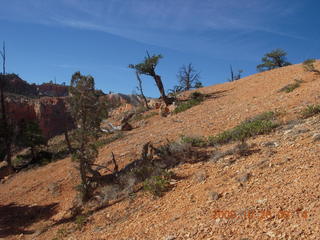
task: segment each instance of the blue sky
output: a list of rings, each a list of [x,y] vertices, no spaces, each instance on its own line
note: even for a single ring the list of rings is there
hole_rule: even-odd
[[[155,0],[0,0],[0,41],[6,41],[7,49],[7,71],[16,73],[29,82],[40,83],[56,79],[58,83],[69,82],[72,74],[76,71],[92,75],[96,81],[96,87],[105,91],[132,93],[136,85],[135,73],[126,66],[142,61],[147,49],[151,53],[160,53],[164,56],[158,67],[158,72],[161,76],[166,89],[172,88],[177,82],[176,74],[181,66],[190,62],[201,72],[201,80],[205,86],[225,82],[229,76],[229,65],[232,64],[234,70],[243,69],[245,77],[256,72],[256,65],[260,63],[264,53],[276,48],[284,48],[288,53],[288,60],[296,64],[308,58],[319,58],[320,42],[320,20],[319,16],[320,2],[315,0]],[[143,84],[147,95],[157,97],[159,93],[152,79],[146,75]]]

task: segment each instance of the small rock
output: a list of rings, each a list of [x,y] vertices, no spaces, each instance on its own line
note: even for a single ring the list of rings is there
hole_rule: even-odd
[[[226,158],[225,156],[223,160],[226,161],[233,160],[233,156],[226,156]]]
[[[126,122],[122,124],[121,127],[121,131],[129,131],[133,129],[132,125],[127,122]]]
[[[54,196],[59,196],[61,193],[61,188],[60,184],[56,183],[51,183],[53,184],[49,184],[48,189],[49,192]]]
[[[237,178],[237,181],[241,183],[243,183],[248,182],[251,176],[251,174],[250,173],[246,173],[242,175]]]
[[[172,218],[171,221],[175,221],[179,219],[181,217],[178,216],[176,216]]]
[[[320,141],[320,133],[315,133],[314,135],[313,133],[312,139],[314,142],[319,141]]]
[[[290,130],[295,126],[291,124],[287,124],[289,125],[285,125],[280,128],[285,131],[286,131]]]
[[[171,235],[169,236],[164,237],[164,240],[175,240],[176,238],[177,237]]]
[[[277,236],[271,231],[268,231],[266,234],[270,237],[274,238],[275,237]]]
[[[263,159],[257,163],[256,166],[262,169],[268,166],[269,160],[270,159]]]
[[[218,200],[221,196],[219,193],[215,192],[210,192],[208,193],[209,197],[209,200],[214,201]]]
[[[268,157],[272,157],[276,152],[277,151],[273,151],[271,148],[267,148],[266,152],[265,150],[265,155]]]
[[[8,166],[7,162],[6,161],[2,161],[1,163],[0,161],[0,169]]]
[[[226,155],[225,152],[216,151],[211,157],[209,161],[215,163],[217,162]]]
[[[170,185],[176,185],[177,184],[177,180],[174,180],[174,179],[170,181]]]
[[[293,130],[289,129],[291,130],[288,130],[284,131],[284,135],[287,135],[292,134]]]
[[[267,199],[260,199],[256,201],[258,202],[256,203],[261,204],[265,204],[267,201]]]
[[[99,232],[103,231],[104,228],[102,226],[99,226],[95,227],[93,231],[95,232]]]
[[[197,172],[194,177],[195,181],[199,183],[200,183],[206,180],[207,176],[206,172],[204,171],[199,171],[201,172]]]
[[[37,237],[43,233],[44,231],[44,229],[39,229],[34,232],[33,237]],[[1,240],[1,239],[0,238],[0,240]]]
[[[298,129],[297,131],[296,129],[296,134],[300,134],[305,133],[310,131],[310,129]]]
[[[236,159],[230,159],[226,161],[225,166],[230,166],[236,162]]]
[[[159,115],[162,117],[166,117],[170,114],[170,110],[169,109],[166,105],[166,104],[163,103],[163,105],[162,103],[159,109]]]
[[[173,113],[177,107],[176,103],[174,101],[173,104],[169,105],[168,109],[170,113]]]
[[[278,147],[279,145],[279,143],[274,141],[270,141],[268,142],[264,142],[260,145],[263,147]]]
[[[121,123],[121,124],[126,123],[135,115],[135,112],[130,112],[130,113],[126,115],[123,117],[122,116]]]

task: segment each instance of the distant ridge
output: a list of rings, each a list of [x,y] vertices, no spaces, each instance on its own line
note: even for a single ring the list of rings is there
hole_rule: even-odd
[[[68,95],[68,86],[63,85],[59,84],[49,83],[44,83],[39,85],[35,84],[30,84],[26,81],[22,79],[16,74],[7,74],[6,77],[5,92],[10,93],[21,95],[28,97],[39,97],[43,96],[56,97],[63,97]]]

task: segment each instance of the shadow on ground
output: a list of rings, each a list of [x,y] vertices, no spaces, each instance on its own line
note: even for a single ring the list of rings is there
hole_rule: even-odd
[[[35,231],[24,229],[37,222],[51,218],[52,216],[56,214],[56,208],[58,205],[58,203],[48,204],[50,205],[39,206],[17,205],[13,203],[6,205],[0,205],[0,237],[3,238],[13,235],[26,234],[31,234]]]

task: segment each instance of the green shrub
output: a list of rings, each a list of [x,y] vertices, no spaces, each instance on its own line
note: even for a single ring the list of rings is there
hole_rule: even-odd
[[[17,155],[16,158],[15,157],[12,161],[13,166],[16,168],[17,168],[24,165],[28,164],[28,162],[30,162],[31,157],[30,153],[29,155]]]
[[[52,239],[53,240],[61,240],[66,238],[70,232],[70,230],[69,232],[66,228],[62,228],[58,230],[57,233],[57,237]]]
[[[124,137],[125,135],[121,132],[115,132],[117,133],[113,133],[110,137],[104,138],[102,138],[97,141],[96,141],[95,145],[98,149],[99,148],[106,145],[111,143],[115,141]]]
[[[78,215],[75,220],[76,228],[77,230],[81,230],[85,224],[86,224],[88,219],[87,220],[87,216],[83,215]]]
[[[167,145],[167,147],[170,153],[174,155],[185,154],[186,154],[190,153],[192,145],[189,143],[181,141],[177,142],[172,142]]]
[[[271,132],[274,128],[278,126],[278,124],[271,120],[270,119],[271,117],[274,118],[274,115],[270,113],[272,112],[269,112],[262,114],[250,119],[243,122],[234,128],[230,130],[225,131],[215,136],[210,136],[208,140],[209,145],[223,144],[228,143],[232,141],[244,141],[248,138],[258,135],[265,134]]]
[[[224,144],[229,142],[233,140],[234,140],[233,134],[232,130],[227,130],[225,131],[224,131],[215,136],[209,136],[208,141],[209,145],[214,146],[212,145],[220,144]]]
[[[194,99],[201,100],[201,102],[204,98],[205,97],[204,94],[201,93],[197,91],[193,92],[190,94],[190,99]]]
[[[188,109],[193,107],[194,106],[198,105],[205,99],[205,95],[199,92],[195,91],[196,92],[191,93],[188,100],[183,102],[178,103],[178,104],[177,108],[173,111],[175,114],[185,111]]]
[[[181,143],[187,143],[192,145],[190,146],[197,147],[203,147],[207,146],[207,140],[202,137],[197,137],[185,136],[181,136],[181,140],[180,138]]]
[[[135,168],[133,171],[133,173],[138,180],[143,181],[151,176],[155,170],[154,166],[150,165],[144,165],[138,168]]]
[[[160,174],[155,176],[153,176],[149,178],[144,181],[143,186],[144,190],[151,193],[153,195],[159,197],[163,196],[164,192],[168,191],[170,188],[170,179],[171,179],[173,174],[172,172],[164,171]]]
[[[314,65],[314,63],[317,61],[314,59],[308,59],[303,62],[303,67],[305,71],[310,72],[318,72],[319,74],[319,70],[316,69]]]
[[[134,121],[139,121],[147,119],[152,117],[156,115],[158,115],[158,113],[156,112],[149,112],[151,113],[143,114],[141,113],[134,116],[131,120]]]
[[[299,87],[300,87],[302,81],[300,80],[295,80],[295,82],[287,85],[282,88],[278,91],[283,92],[284,92],[288,93],[293,91],[295,89]]]
[[[308,105],[302,112],[302,117],[304,118],[308,118],[318,114],[320,114],[320,105]]]
[[[23,168],[29,165],[30,164],[34,164],[37,166],[42,166],[47,164],[53,161],[53,155],[52,153],[47,151],[42,150],[38,152],[37,153],[36,158],[33,158],[32,154],[30,153],[22,154],[17,155],[16,158],[13,159],[12,163],[15,168],[20,169],[18,168]]]
[[[277,112],[269,111],[268,112],[264,112],[253,117],[246,120],[245,122],[250,122],[260,120],[271,121],[276,120],[276,119],[278,115],[278,113]]]
[[[174,111],[175,114],[185,111],[193,107],[194,106],[199,105],[202,101],[203,100],[195,99],[191,99],[184,102],[180,103]]]

